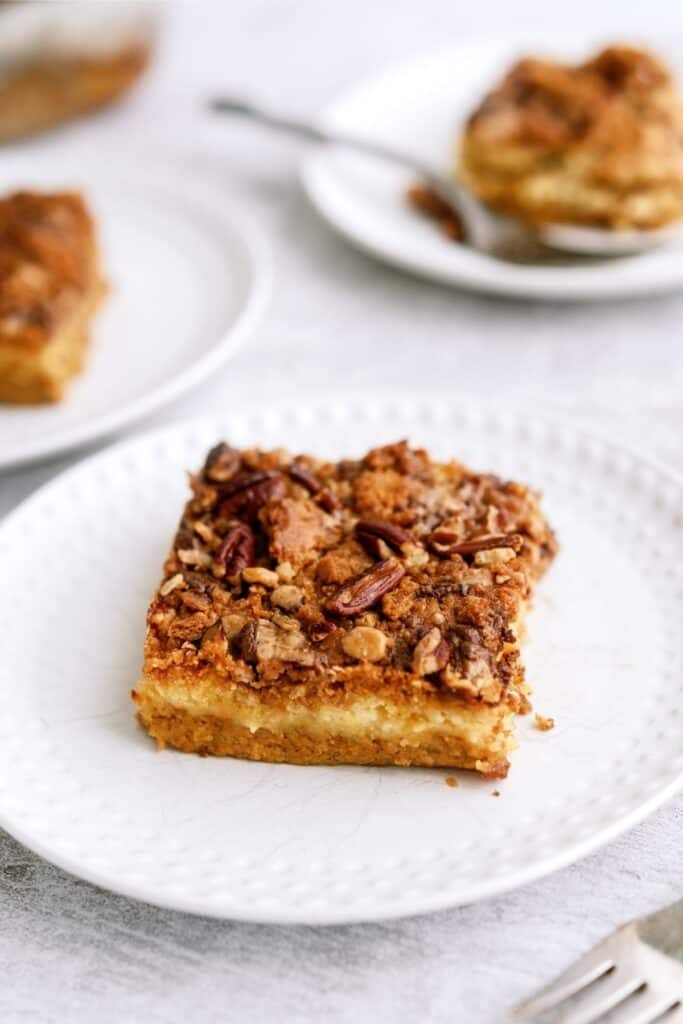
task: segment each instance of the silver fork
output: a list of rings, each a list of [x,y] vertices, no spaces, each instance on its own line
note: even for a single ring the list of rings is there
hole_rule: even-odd
[[[593,1024],[609,1013],[609,1024],[683,1024],[683,899],[651,915],[627,923],[600,942],[551,983],[513,1010],[512,1020],[546,1022],[550,1024]]]

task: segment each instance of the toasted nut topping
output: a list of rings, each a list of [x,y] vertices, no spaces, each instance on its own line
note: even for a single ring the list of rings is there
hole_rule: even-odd
[[[387,648],[387,636],[377,628],[366,626],[358,626],[349,631],[342,639],[342,648],[347,655],[355,659],[373,662],[379,661],[385,656]]]
[[[255,554],[255,537],[253,532],[247,524],[239,524],[228,531],[215,553],[214,558],[216,564],[224,567],[226,576],[230,577],[245,569],[253,563]]]
[[[241,453],[225,443],[221,442],[211,449],[206,459],[203,470],[205,478],[210,482],[222,483],[226,482],[236,475],[241,466]]]
[[[448,664],[450,656],[450,646],[443,638],[440,629],[434,626],[417,643],[413,651],[412,668],[416,674],[424,676],[432,674],[443,668]]]
[[[403,544],[411,540],[411,535],[404,528],[385,520],[374,519],[376,520],[359,520],[355,526],[355,533],[357,538],[370,554],[377,556],[383,554],[378,545],[378,541],[382,541],[391,548],[400,552]]]
[[[222,498],[218,511],[222,517],[240,515],[250,519],[255,519],[260,509],[269,502],[282,499],[286,494],[286,484],[281,474],[276,471],[261,471],[241,474],[218,488]]]
[[[289,631],[266,619],[259,619],[247,623],[237,641],[241,649],[242,656],[246,661],[257,662],[273,659],[296,663],[306,666],[312,666],[315,660],[314,653],[307,643],[306,638],[298,631]]]
[[[182,589],[179,595],[181,603],[185,606],[194,611],[208,611],[211,607],[211,600],[206,594],[197,592],[190,590]]]
[[[474,556],[474,561],[475,565],[488,565],[502,563],[510,561],[516,557],[516,553],[514,549],[510,547],[501,547],[488,550],[478,551]]]
[[[518,534],[504,534],[474,538],[468,541],[460,541],[458,535],[455,531],[440,527],[433,531],[429,539],[430,546],[438,553],[451,554],[458,554],[463,556],[474,555],[481,551],[505,547],[511,548],[516,552],[520,551],[523,545],[523,538]]]
[[[405,568],[393,558],[377,563],[350,583],[341,588],[336,595],[326,602],[326,608],[333,613],[345,617],[353,616],[369,609],[383,596],[395,588],[405,574]]]
[[[279,611],[274,611],[271,620],[273,624],[286,632],[292,632],[301,633],[301,626],[297,619],[291,616],[286,615]]]
[[[206,552],[198,549],[191,548],[189,549],[178,549],[177,554],[180,561],[186,565],[204,568],[210,566],[212,560],[210,555]]]
[[[289,583],[294,579],[295,571],[291,563],[287,561],[284,561],[276,566],[276,571],[280,579],[285,583]]]
[[[430,559],[429,553],[425,549],[414,543],[406,543],[403,547],[404,560],[407,567],[414,568],[419,568],[427,564]]]
[[[318,494],[321,489],[320,483],[314,474],[302,464],[298,462],[294,462],[289,467],[287,471],[291,479],[302,486],[312,494]]]
[[[159,592],[161,596],[166,596],[179,587],[183,587],[186,585],[182,573],[178,573],[165,581],[161,586]]]
[[[303,593],[299,587],[291,585],[283,584],[276,587],[271,594],[271,602],[276,605],[286,610],[296,610],[300,605],[303,598]]]
[[[320,506],[329,513],[332,513],[341,509],[343,504],[337,495],[330,489],[324,489],[317,495]]]
[[[212,528],[200,520],[197,520],[193,525],[193,529],[202,540],[209,545],[216,542],[217,537]]]
[[[276,572],[263,567],[251,567],[243,569],[242,578],[246,583],[252,583],[261,584],[268,587],[277,587],[279,582],[279,578]]]
[[[229,639],[231,639],[239,634],[248,621],[248,617],[238,614],[225,614],[221,619],[225,635]]]

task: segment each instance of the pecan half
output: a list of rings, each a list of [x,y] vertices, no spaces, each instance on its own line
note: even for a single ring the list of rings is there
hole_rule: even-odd
[[[203,475],[207,481],[219,483],[227,482],[237,474],[241,467],[241,453],[222,441],[209,451],[203,467]]]
[[[405,574],[405,568],[395,559],[387,559],[376,564],[339,590],[325,605],[328,611],[343,617],[351,617],[368,610],[382,597],[396,587]]]
[[[414,648],[412,660],[412,669],[416,674],[424,676],[432,674],[443,668],[448,664],[450,657],[450,646],[443,638],[440,630],[435,626],[424,634]]]
[[[298,462],[294,462],[288,467],[287,472],[291,479],[302,486],[312,494],[318,494],[321,490],[321,485],[315,475],[302,464]]]
[[[511,548],[516,552],[520,551],[523,544],[523,538],[518,534],[508,534],[484,536],[466,541],[459,541],[456,532],[446,529],[438,528],[431,533],[429,540],[430,546],[439,553],[449,554],[458,554],[463,556],[472,555],[478,552],[504,547]]]
[[[220,487],[221,501],[218,511],[220,516],[243,515],[247,518],[255,518],[260,508],[270,501],[282,499],[286,493],[286,486],[282,475],[276,471],[261,471],[242,474]]]
[[[401,551],[402,545],[412,539],[408,531],[397,525],[385,520],[376,519],[372,520],[359,520],[355,526],[355,533],[357,538],[363,546],[370,554],[382,557],[382,548],[379,542],[382,541],[394,550]]]
[[[323,509],[329,513],[332,513],[341,509],[343,504],[337,495],[332,491],[328,489],[324,489],[318,493],[318,502]]]
[[[227,532],[214,556],[214,561],[219,565],[224,567],[226,576],[230,577],[235,575],[246,567],[253,565],[255,556],[255,538],[252,530],[247,524],[238,524]]]

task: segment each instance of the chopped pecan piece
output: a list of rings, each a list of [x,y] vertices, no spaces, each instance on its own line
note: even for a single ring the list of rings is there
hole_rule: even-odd
[[[312,472],[299,462],[294,462],[289,467],[287,471],[291,479],[302,486],[312,494],[314,495],[319,493],[321,489],[321,484]]]
[[[184,577],[182,573],[177,573],[170,578],[164,581],[160,587],[159,592],[161,596],[166,596],[179,587],[183,587],[186,585]]]
[[[377,563],[354,580],[340,589],[335,595],[326,602],[327,611],[345,617],[354,616],[371,608],[378,600],[397,586],[405,573],[404,567],[395,559],[388,559]]]
[[[386,635],[380,630],[374,627],[366,626],[357,626],[344,635],[341,642],[343,650],[348,656],[358,660],[364,660],[370,662],[376,662],[384,658],[387,650],[388,643]]]
[[[332,513],[339,510],[343,507],[343,503],[335,493],[329,489],[324,489],[317,494],[318,501],[322,508],[329,513]]]
[[[272,591],[271,598],[271,602],[275,605],[289,611],[298,609],[302,602],[303,598],[303,592],[299,587],[289,584],[281,584]]]
[[[467,541],[459,541],[458,536],[454,531],[438,528],[430,534],[429,542],[431,547],[439,553],[456,554],[463,556],[473,555],[479,552],[499,548],[510,548],[517,553],[522,549],[523,539],[520,534],[506,534],[480,537],[471,539]]]
[[[379,541],[383,542],[390,548],[400,552],[403,544],[412,540],[410,533],[400,526],[385,520],[375,519],[371,520],[360,520],[356,523],[355,530],[356,537],[370,554],[377,556],[382,556],[382,550]]]
[[[221,442],[211,449],[207,456],[203,469],[203,474],[206,480],[216,483],[223,483],[229,481],[237,474],[241,467],[241,453],[224,442]]]
[[[240,515],[248,519],[255,519],[259,510],[269,502],[282,499],[286,494],[286,486],[282,475],[276,471],[269,470],[242,474],[219,488],[222,499],[218,510],[221,517]]]
[[[270,588],[277,587],[279,580],[277,573],[264,567],[250,567],[243,571],[242,577],[245,582],[259,584]]]
[[[225,575],[229,577],[235,576],[240,571],[253,564],[255,555],[255,538],[252,529],[246,524],[238,524],[227,532],[214,556],[214,561],[225,569]]]
[[[269,620],[261,618],[247,623],[237,638],[237,642],[244,660],[254,662],[276,659],[306,666],[314,665],[315,656],[304,635],[297,629],[293,631],[283,629]]]
[[[439,628],[435,627],[424,634],[414,648],[412,660],[412,668],[415,673],[422,676],[430,675],[442,669],[448,664],[450,657],[450,646],[443,637]]]

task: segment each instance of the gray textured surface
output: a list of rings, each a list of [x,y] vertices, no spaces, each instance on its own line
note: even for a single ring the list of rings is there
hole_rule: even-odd
[[[190,4],[171,11],[162,58],[144,89],[127,106],[49,142],[46,150],[86,139],[183,142],[269,232],[275,253],[276,282],[270,309],[251,344],[213,381],[151,422],[161,422],[221,407],[232,393],[257,399],[295,389],[436,387],[545,403],[596,423],[682,467],[683,346],[680,341],[683,297],[586,307],[486,301],[422,283],[370,261],[330,234],[306,205],[295,182],[296,149],[201,120],[195,98],[211,86],[238,87],[309,111],[377,64],[437,44],[460,32],[548,21],[550,8],[538,0],[518,0],[512,12],[502,0],[483,0],[475,6],[428,0],[419,4],[239,1],[226,6]],[[0,832],[0,1021],[33,1022],[311,1021],[494,1024],[506,1008],[618,922],[680,896],[683,889],[683,801],[679,799],[603,851],[544,881],[476,906],[392,924],[328,929],[269,928],[204,920],[155,909],[107,894],[54,869]],[[74,457],[3,476],[0,480],[0,516]],[[675,4],[657,0],[648,5],[649,22],[674,18]],[[578,26],[595,5],[579,0],[562,17]],[[625,34],[623,5],[604,4],[601,13]]]

